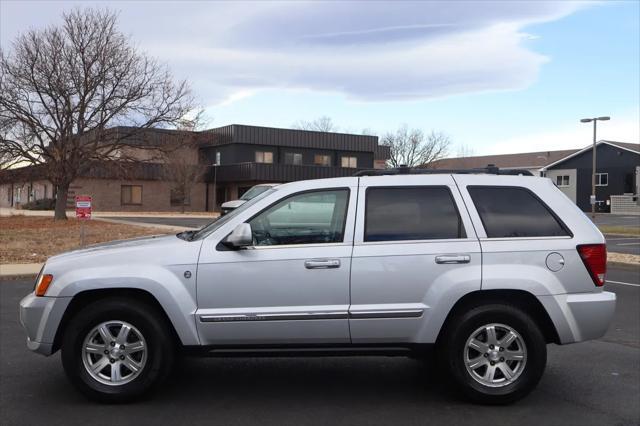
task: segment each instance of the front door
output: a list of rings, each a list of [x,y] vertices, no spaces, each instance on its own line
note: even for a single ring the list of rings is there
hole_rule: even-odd
[[[206,345],[280,344],[345,343],[350,341],[348,321],[350,258],[352,249],[357,178],[349,178],[339,181],[345,183],[344,187],[299,191],[281,189],[267,199],[265,205],[247,213],[246,222],[251,225],[255,247],[241,250],[227,250],[214,239],[205,241],[202,248],[198,269],[197,289],[198,309],[196,317],[201,343]]]

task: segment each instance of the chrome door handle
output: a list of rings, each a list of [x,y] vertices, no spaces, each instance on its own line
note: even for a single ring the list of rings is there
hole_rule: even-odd
[[[340,267],[340,259],[312,259],[310,260],[306,260],[304,263],[306,269],[331,269]]]
[[[470,255],[441,255],[435,257],[435,262],[438,264],[461,264],[470,263]]]

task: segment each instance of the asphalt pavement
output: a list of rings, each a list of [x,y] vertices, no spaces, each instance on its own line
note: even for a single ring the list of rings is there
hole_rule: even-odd
[[[26,347],[24,334],[18,323],[17,305],[20,299],[32,289],[32,279],[0,282],[0,424],[5,425],[175,425],[330,425],[459,425],[640,425],[640,272],[637,268],[616,266],[609,268],[607,290],[617,293],[618,303],[615,318],[607,334],[599,340],[564,346],[550,345],[547,370],[537,389],[523,400],[510,406],[494,407],[474,405],[459,400],[419,361],[399,357],[291,358],[252,358],[210,359],[188,358],[181,361],[172,378],[149,400],[126,405],[103,405],[88,401],[67,382],[61,366],[59,353],[47,358],[30,352]]]

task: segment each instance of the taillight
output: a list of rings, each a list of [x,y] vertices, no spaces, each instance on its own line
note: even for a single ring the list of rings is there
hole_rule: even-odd
[[[577,250],[585,266],[596,286],[602,286],[605,281],[607,255],[606,244],[588,244],[586,245],[578,245]]]

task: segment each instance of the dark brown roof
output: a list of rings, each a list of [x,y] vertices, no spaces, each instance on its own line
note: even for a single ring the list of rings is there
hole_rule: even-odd
[[[200,144],[206,146],[213,146],[234,143],[311,148],[362,152],[375,152],[378,146],[378,136],[373,136],[331,132],[325,132],[278,128],[233,124],[226,126],[203,131],[199,133],[197,139]],[[384,149],[380,153],[385,153]]]
[[[495,155],[450,158],[439,160],[431,164],[429,167],[437,169],[456,169],[475,168],[486,167],[489,163],[501,168],[541,168],[549,164],[559,160],[580,150],[572,149],[570,150],[546,151],[523,153]]]
[[[612,145],[614,145],[627,149],[640,153],[640,144],[636,143],[633,143],[621,142],[605,140],[601,142],[606,142]]]

